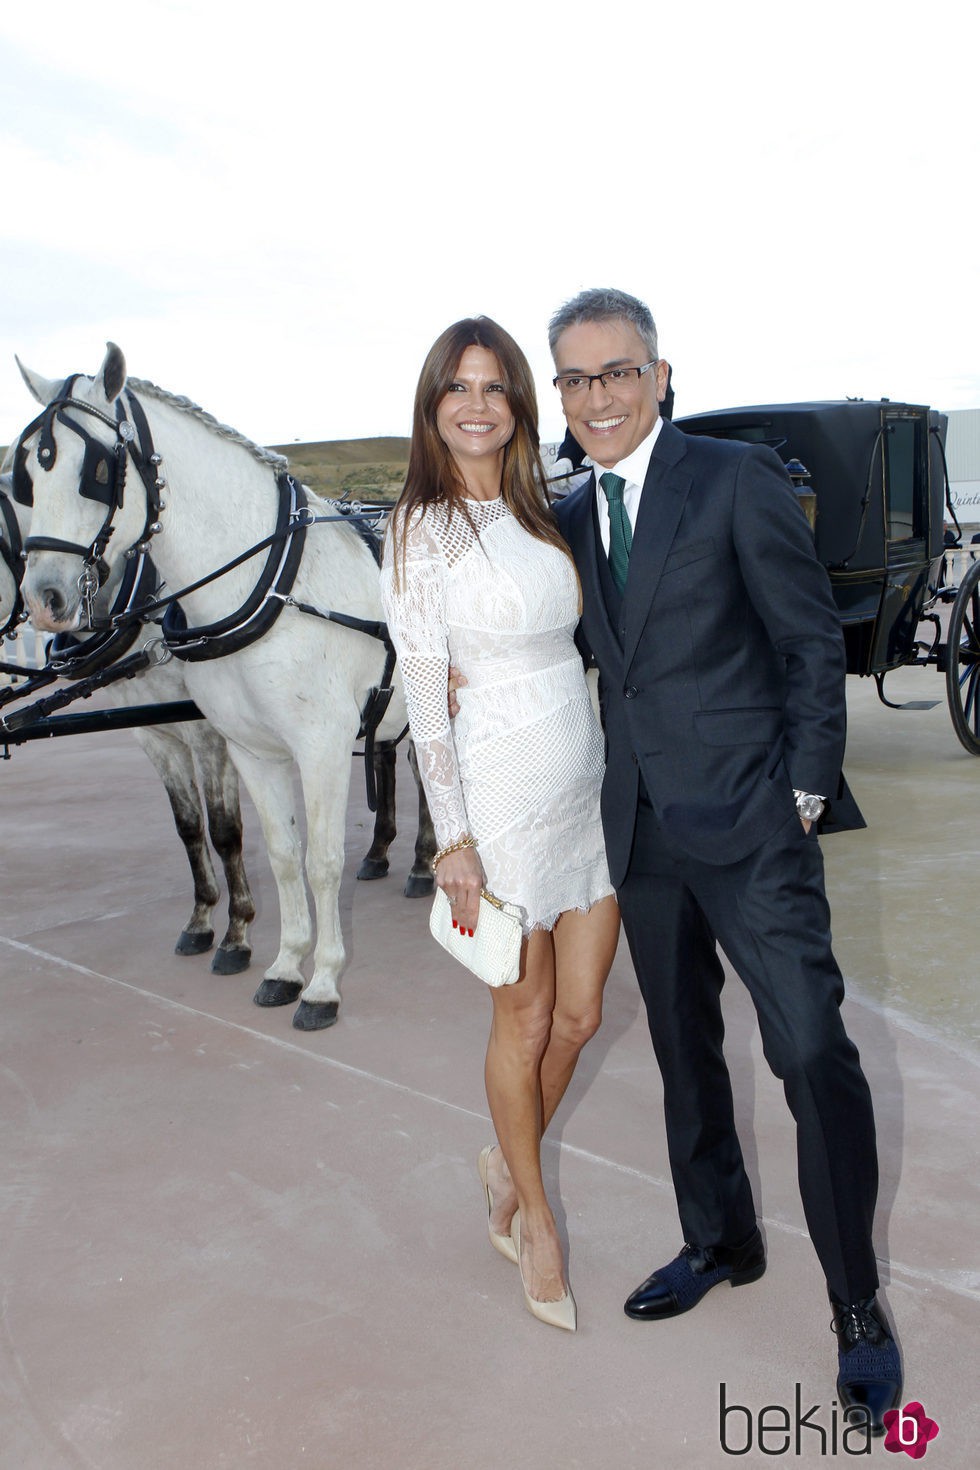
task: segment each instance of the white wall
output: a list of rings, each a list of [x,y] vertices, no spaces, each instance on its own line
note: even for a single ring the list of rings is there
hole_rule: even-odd
[[[980,409],[949,411],[946,444],[946,455],[950,481],[950,493],[954,509],[962,526],[980,524]]]

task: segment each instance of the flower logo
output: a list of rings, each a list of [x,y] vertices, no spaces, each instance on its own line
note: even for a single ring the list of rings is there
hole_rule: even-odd
[[[939,1424],[927,1416],[920,1402],[913,1401],[901,1409],[885,1411],[883,1419],[887,1432],[884,1444],[885,1449],[895,1453],[903,1451],[915,1459],[920,1459],[926,1454],[929,1443],[939,1435]]]

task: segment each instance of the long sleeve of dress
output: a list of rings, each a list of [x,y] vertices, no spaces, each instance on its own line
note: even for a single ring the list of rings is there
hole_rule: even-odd
[[[381,578],[382,599],[390,634],[396,649],[405,690],[412,737],[416,747],[420,771],[439,847],[450,845],[465,835],[469,829],[460,780],[454,739],[448,711],[448,681],[449,655],[446,610],[446,562],[443,554],[421,516],[416,516],[408,523],[404,561],[395,577],[395,555],[391,534],[387,539]]]

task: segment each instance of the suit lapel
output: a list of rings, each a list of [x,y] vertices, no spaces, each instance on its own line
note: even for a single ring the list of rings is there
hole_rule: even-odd
[[[629,668],[648,618],[652,601],[668,555],[676,534],[692,484],[690,476],[683,468],[686,447],[683,434],[668,421],[664,421],[653,450],[644,483],[630,557],[629,572],[623,602],[625,668]]]

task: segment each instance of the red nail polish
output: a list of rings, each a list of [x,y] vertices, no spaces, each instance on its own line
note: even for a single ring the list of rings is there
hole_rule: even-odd
[[[471,928],[467,932],[469,937],[474,937],[474,932]]]
[[[452,928],[457,929],[458,928],[458,924],[456,919],[453,919],[452,924]]]

